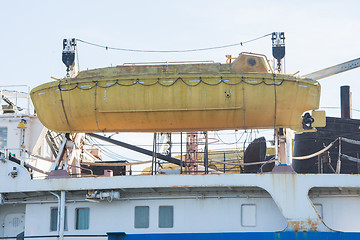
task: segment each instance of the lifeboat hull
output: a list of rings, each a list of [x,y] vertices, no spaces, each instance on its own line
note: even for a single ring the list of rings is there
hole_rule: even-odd
[[[302,114],[306,111],[318,109],[320,97],[320,85],[317,81],[285,75],[275,75],[266,73],[229,74],[209,74],[205,75],[177,74],[160,76],[156,75],[126,76],[115,78],[104,78],[91,77],[56,81],[44,84],[32,90],[31,97],[40,120],[47,128],[59,132],[164,132],[201,131],[260,128],[301,128]]]

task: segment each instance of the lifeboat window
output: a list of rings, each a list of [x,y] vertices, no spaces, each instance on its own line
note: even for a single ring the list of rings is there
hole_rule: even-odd
[[[241,225],[244,227],[255,227],[256,225],[256,205],[254,204],[243,204],[241,207]]]
[[[256,63],[255,59],[251,58],[248,60],[249,65],[254,66]]]
[[[149,226],[149,206],[136,206],[135,209],[135,228],[148,228]]]
[[[79,230],[84,230],[89,229],[89,208],[77,208],[76,211],[76,229]]]
[[[50,231],[57,231],[58,225],[58,208],[56,207],[50,209]],[[67,209],[65,206],[65,231],[69,230],[68,229],[67,218]]]
[[[0,128],[0,149],[4,149],[7,148],[7,128]]]
[[[159,206],[159,228],[173,228],[173,206]]]

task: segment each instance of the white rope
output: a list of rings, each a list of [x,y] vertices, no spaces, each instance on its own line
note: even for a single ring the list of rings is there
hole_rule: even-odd
[[[319,151],[309,155],[305,156],[296,157],[292,157],[292,159],[299,160],[303,160],[312,158],[321,154],[328,150],[333,146],[335,142],[339,140],[339,138],[338,138],[332,142],[327,146],[323,149]]]
[[[358,158],[357,158],[343,154],[341,154],[341,157],[346,159],[347,160],[360,163],[360,159]]]
[[[267,163],[275,162],[275,160],[271,160],[266,162],[266,161],[259,162],[245,163],[232,163],[220,161],[215,160],[211,160],[209,161],[214,162],[227,165],[245,166],[257,165]]]
[[[342,137],[341,136],[341,141],[343,141],[351,144],[360,145],[360,141],[350,139]]]
[[[82,162],[82,164],[90,166],[128,166],[144,164],[150,163],[153,161],[151,160],[147,161],[146,161],[131,163],[119,163],[115,162],[113,163],[107,162],[109,163],[95,162],[96,163],[90,162]]]

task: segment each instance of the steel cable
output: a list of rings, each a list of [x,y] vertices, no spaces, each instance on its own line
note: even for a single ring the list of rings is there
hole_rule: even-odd
[[[264,38],[268,36],[272,35],[272,33],[271,33],[249,40],[242,42],[231,44],[219,46],[203,48],[190,49],[180,50],[151,50],[133,49],[125,48],[111,47],[104,45],[94,43],[80,39],[75,39],[79,42],[101,48],[108,50],[126,51],[131,52],[152,53],[179,53],[190,52],[205,51],[219,49],[232,47],[237,46],[242,46],[245,44]]]

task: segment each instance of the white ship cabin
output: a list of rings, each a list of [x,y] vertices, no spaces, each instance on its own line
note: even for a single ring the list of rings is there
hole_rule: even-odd
[[[25,163],[30,164],[36,169],[37,167],[39,171],[33,172],[34,176],[43,176],[41,169],[45,169],[50,167],[46,161],[40,162],[35,159],[31,160],[28,156],[25,151],[27,149],[36,154],[42,156],[51,157],[51,153],[49,148],[43,140],[47,132],[47,131],[36,116],[33,109],[29,93],[30,93],[30,87],[26,86],[10,86],[2,87],[0,86],[1,99],[0,100],[0,116],[1,120],[0,125],[0,151],[3,158],[10,159],[14,162],[23,166]]]

